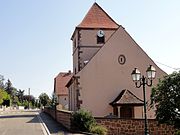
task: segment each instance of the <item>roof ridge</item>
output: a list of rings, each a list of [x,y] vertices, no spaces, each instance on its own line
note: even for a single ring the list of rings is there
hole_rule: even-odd
[[[74,74],[72,72],[68,71],[67,72],[65,71],[63,72],[59,72],[59,74],[54,77],[56,78],[60,76],[64,77],[65,76]]]
[[[127,93],[127,89],[124,89],[124,91],[120,99],[123,99],[126,93]],[[123,91],[122,89],[121,93]]]
[[[123,89],[125,90],[122,90],[119,94],[115,99],[116,100],[113,100],[110,104],[110,105],[121,104],[123,104],[119,102],[122,100],[123,102],[125,95],[129,95],[133,101],[134,100],[137,101],[136,104],[140,104],[141,103],[142,105],[143,102],[144,101],[139,98],[129,90],[127,89]]]
[[[131,90],[126,89],[129,93],[139,100],[143,102],[145,102],[130,91]]]
[[[126,90],[127,89],[125,89],[121,90],[121,92],[119,94],[110,104],[113,104],[113,102],[117,102],[120,98],[121,100],[121,98]]]
[[[78,28],[118,28],[119,26],[120,25],[116,23],[102,8],[95,2],[89,10],[81,22],[77,27]],[[103,23],[101,22],[102,20],[103,22]]]
[[[116,21],[115,23],[114,19],[112,19],[112,17],[108,14],[107,13],[101,6],[98,6],[100,5],[95,2],[94,4],[95,4],[108,16],[116,25],[120,26]]]

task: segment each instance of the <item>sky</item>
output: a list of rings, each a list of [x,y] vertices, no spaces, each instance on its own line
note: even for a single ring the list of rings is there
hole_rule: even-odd
[[[95,0],[18,0],[0,0],[0,54],[1,58],[0,67],[0,75],[3,75],[6,80],[10,79],[14,87],[25,90],[25,94],[28,94],[28,88],[31,88],[31,94],[37,97],[43,92],[47,93],[48,95],[52,94],[54,87],[54,79],[58,74],[60,72],[65,72],[72,69],[72,44],[70,38],[75,28],[82,20],[95,1]],[[136,1],[130,0],[96,0],[96,1],[118,24],[122,25],[143,50],[155,61],[158,66],[168,73],[175,71],[180,67],[180,21],[180,0],[169,1],[171,0],[140,0]]]

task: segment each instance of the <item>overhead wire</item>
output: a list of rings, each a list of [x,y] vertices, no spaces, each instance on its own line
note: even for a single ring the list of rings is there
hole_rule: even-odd
[[[175,68],[170,66],[157,61],[154,61],[157,63],[161,65],[165,66],[174,70],[180,70],[180,68]]]

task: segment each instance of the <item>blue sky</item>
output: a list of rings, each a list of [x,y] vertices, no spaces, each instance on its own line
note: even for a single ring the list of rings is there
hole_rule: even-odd
[[[69,0],[0,0],[0,51],[1,57],[0,72],[6,79],[10,78],[15,88],[26,90],[25,94],[27,94],[29,88],[31,88],[31,93],[37,97],[40,93],[45,92],[51,95],[53,90],[53,78],[61,71],[67,71],[72,68],[71,36],[75,28],[81,21],[94,2],[94,0],[75,0],[77,1]],[[95,0],[117,23],[123,26],[134,39],[146,52],[160,67],[168,73],[175,71],[172,68],[180,68],[180,60],[179,62],[180,55],[179,51],[180,47],[180,0],[175,0],[171,1],[167,0],[136,1],[128,0],[124,1],[118,0],[109,1],[105,0]],[[171,69],[156,62],[159,62],[172,67]]]

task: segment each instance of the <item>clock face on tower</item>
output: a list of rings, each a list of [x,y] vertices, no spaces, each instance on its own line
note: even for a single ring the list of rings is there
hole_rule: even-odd
[[[104,37],[104,31],[103,30],[99,30],[97,33],[97,36],[100,37]]]

